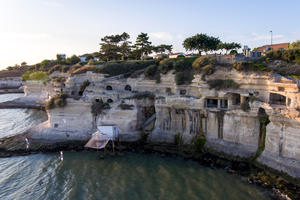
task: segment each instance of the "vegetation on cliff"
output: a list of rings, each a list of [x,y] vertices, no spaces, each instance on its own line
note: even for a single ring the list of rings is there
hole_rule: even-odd
[[[34,71],[27,71],[22,74],[22,79],[23,81],[32,80],[44,81],[45,82],[49,80],[49,77],[47,73],[42,71],[38,71],[32,70]]]
[[[211,79],[213,80],[208,80],[207,83],[209,85],[210,89],[222,90],[223,89],[237,89],[241,86],[239,84],[234,81],[230,79],[223,80],[221,79]]]
[[[94,116],[98,116],[97,115],[101,114],[104,109],[109,109],[110,107],[108,103],[106,101],[105,104],[101,98],[99,101],[94,101],[91,106],[91,112]]]
[[[53,96],[46,104],[46,110],[48,110],[58,107],[63,107],[67,105],[67,99],[68,95],[63,93],[60,93],[60,94]]]
[[[88,87],[90,84],[91,83],[87,80],[86,80],[80,85],[79,94],[81,96],[82,96],[84,91],[85,91],[86,87]]]

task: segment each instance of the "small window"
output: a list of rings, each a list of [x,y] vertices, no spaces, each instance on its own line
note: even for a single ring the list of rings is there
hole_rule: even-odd
[[[56,122],[54,125],[54,128],[57,128],[58,126],[58,124]]]
[[[108,85],[107,87],[106,85],[106,90],[112,90],[112,86]]]
[[[186,90],[180,90],[180,95],[185,95],[186,94]]]
[[[206,107],[209,108],[217,108],[218,106],[218,99],[206,99]]]
[[[132,91],[132,89],[130,85],[126,85],[124,89],[127,91]]]
[[[220,102],[220,107],[224,109],[227,109],[228,107],[228,100],[226,99],[221,99]]]
[[[95,99],[96,102],[100,102],[100,99]]]
[[[114,101],[112,99],[108,99],[107,102],[108,103],[112,103]]]

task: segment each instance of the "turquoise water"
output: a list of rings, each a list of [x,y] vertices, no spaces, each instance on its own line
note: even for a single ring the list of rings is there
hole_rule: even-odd
[[[234,176],[226,173],[222,170],[217,170],[204,167],[193,161],[187,161],[179,158],[161,157],[157,155],[153,155],[132,153],[125,153],[124,156],[108,157],[104,159],[100,159],[97,152],[64,152],[64,158],[62,162],[59,158],[59,153],[43,154],[38,154],[26,156],[20,156],[5,158],[0,158],[0,200],[33,200],[37,199],[48,200],[73,200],[124,199],[128,200],[161,199],[171,200],[176,199],[186,199],[191,200],[195,199],[212,200],[251,200],[256,199],[263,200],[268,199],[265,190],[252,185],[247,184],[241,177]],[[6,124],[18,124],[20,117],[8,117],[19,112],[22,117],[25,109],[10,110],[6,111],[7,118],[1,117],[0,129],[2,135],[8,127],[10,134],[15,134],[42,120],[34,113],[24,114],[30,119],[31,123],[23,123],[12,127]]]

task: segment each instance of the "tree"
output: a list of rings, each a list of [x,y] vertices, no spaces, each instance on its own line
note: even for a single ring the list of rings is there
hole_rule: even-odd
[[[300,48],[300,40],[298,40],[294,42],[290,45],[290,48]]]
[[[129,55],[131,51],[131,42],[127,41],[125,41],[120,45],[119,49],[122,56],[122,60],[124,60],[129,57]]]
[[[227,55],[228,51],[232,50],[236,50],[242,47],[241,46],[239,43],[232,42],[230,43],[226,43],[226,42],[224,43],[219,43],[218,48],[218,49],[222,49],[220,50],[225,49],[226,51],[225,55],[226,53]]]
[[[173,47],[171,46],[173,45],[160,44],[162,45],[160,45],[153,47],[153,51],[157,53],[160,53],[161,54],[167,51],[170,53],[171,52]]]
[[[66,62],[69,64],[73,65],[79,62],[80,62],[80,58],[75,55],[70,56],[72,57],[67,58]]]
[[[208,36],[207,34],[202,34],[197,34],[196,35],[185,39],[183,43],[184,48],[188,51],[192,51],[196,50],[200,53],[198,54],[201,55],[201,52],[205,52],[217,50],[218,45],[221,41],[217,38],[212,36]]]
[[[145,33],[141,32],[143,33],[139,34],[136,40],[136,44],[135,45],[136,49],[140,51],[141,52],[141,56],[143,59],[144,55],[147,55],[151,53],[153,48],[152,48],[150,40],[149,42],[149,37],[147,33]]]
[[[106,36],[103,38],[101,38],[100,48],[100,52],[106,60],[113,60],[111,59],[118,60],[122,55],[123,59],[125,56],[128,56],[128,52],[130,52],[130,43],[131,42],[127,41],[130,37],[128,33],[124,32],[123,33],[119,35],[120,34],[114,35]]]
[[[27,63],[25,61],[21,63],[21,65],[22,67],[27,65]]]

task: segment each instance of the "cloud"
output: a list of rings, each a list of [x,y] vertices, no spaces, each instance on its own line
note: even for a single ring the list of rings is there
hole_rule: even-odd
[[[52,1],[54,0],[50,1],[43,1],[43,4],[50,7],[63,7],[63,4],[56,1]]]
[[[169,33],[165,32],[152,32],[154,33],[149,33],[149,36],[152,37],[150,38],[154,40],[167,41],[172,41],[174,37]]]

